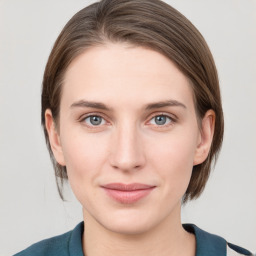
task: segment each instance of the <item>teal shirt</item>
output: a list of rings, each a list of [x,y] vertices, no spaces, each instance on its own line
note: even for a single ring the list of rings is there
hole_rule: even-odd
[[[75,229],[59,236],[44,240],[34,244],[28,248],[13,256],[83,256],[82,243],[82,236],[84,228],[83,221],[75,227]],[[183,227],[189,232],[195,234],[196,238],[196,256],[226,256],[227,252],[227,245],[235,251],[243,255],[253,255],[248,251],[235,245],[227,243],[226,240],[218,236],[211,234],[200,229],[196,226],[192,224],[184,224]]]

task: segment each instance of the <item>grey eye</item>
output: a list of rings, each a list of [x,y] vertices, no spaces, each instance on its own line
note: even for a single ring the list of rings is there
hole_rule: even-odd
[[[171,122],[171,118],[167,116],[163,115],[159,115],[154,117],[151,119],[151,124],[157,125],[161,126]]]
[[[159,116],[155,117],[155,123],[158,125],[164,125],[166,122],[166,117],[164,116]]]
[[[96,116],[87,116],[89,117],[85,118],[85,122],[89,125],[94,126],[98,126],[105,123],[105,121],[102,117],[98,116],[94,115]]]

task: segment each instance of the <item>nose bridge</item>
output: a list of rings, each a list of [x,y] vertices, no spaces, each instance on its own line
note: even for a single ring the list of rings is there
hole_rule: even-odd
[[[128,171],[138,169],[143,166],[145,161],[143,149],[143,145],[141,144],[140,129],[136,126],[135,122],[127,122],[127,121],[118,125],[113,133],[112,143],[111,148],[111,155],[110,157],[112,166],[119,169],[124,171]]]

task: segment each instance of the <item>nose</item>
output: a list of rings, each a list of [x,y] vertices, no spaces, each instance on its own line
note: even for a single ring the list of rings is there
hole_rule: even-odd
[[[129,124],[127,124],[117,128],[113,134],[112,139],[110,143],[110,156],[109,158],[111,166],[116,169],[127,172],[141,169],[145,164],[146,161],[143,149],[143,145],[139,130],[136,127]]]

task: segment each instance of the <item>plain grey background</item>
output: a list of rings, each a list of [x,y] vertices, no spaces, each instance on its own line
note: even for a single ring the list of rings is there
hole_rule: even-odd
[[[67,202],[62,202],[58,195],[52,168],[46,148],[40,122],[40,92],[44,67],[53,44],[60,31],[73,14],[93,1],[71,0],[42,0],[38,1],[28,0],[0,0],[0,242],[0,256],[13,254],[37,241],[72,229],[82,218],[81,208],[68,188],[66,191]],[[219,160],[203,194],[198,200],[190,203],[183,208],[183,222],[191,222],[208,231],[225,237],[228,241],[238,244],[256,252],[256,99],[256,0],[170,0],[166,1],[190,19],[205,37],[213,53],[219,72],[225,118],[225,134],[223,147]]]

